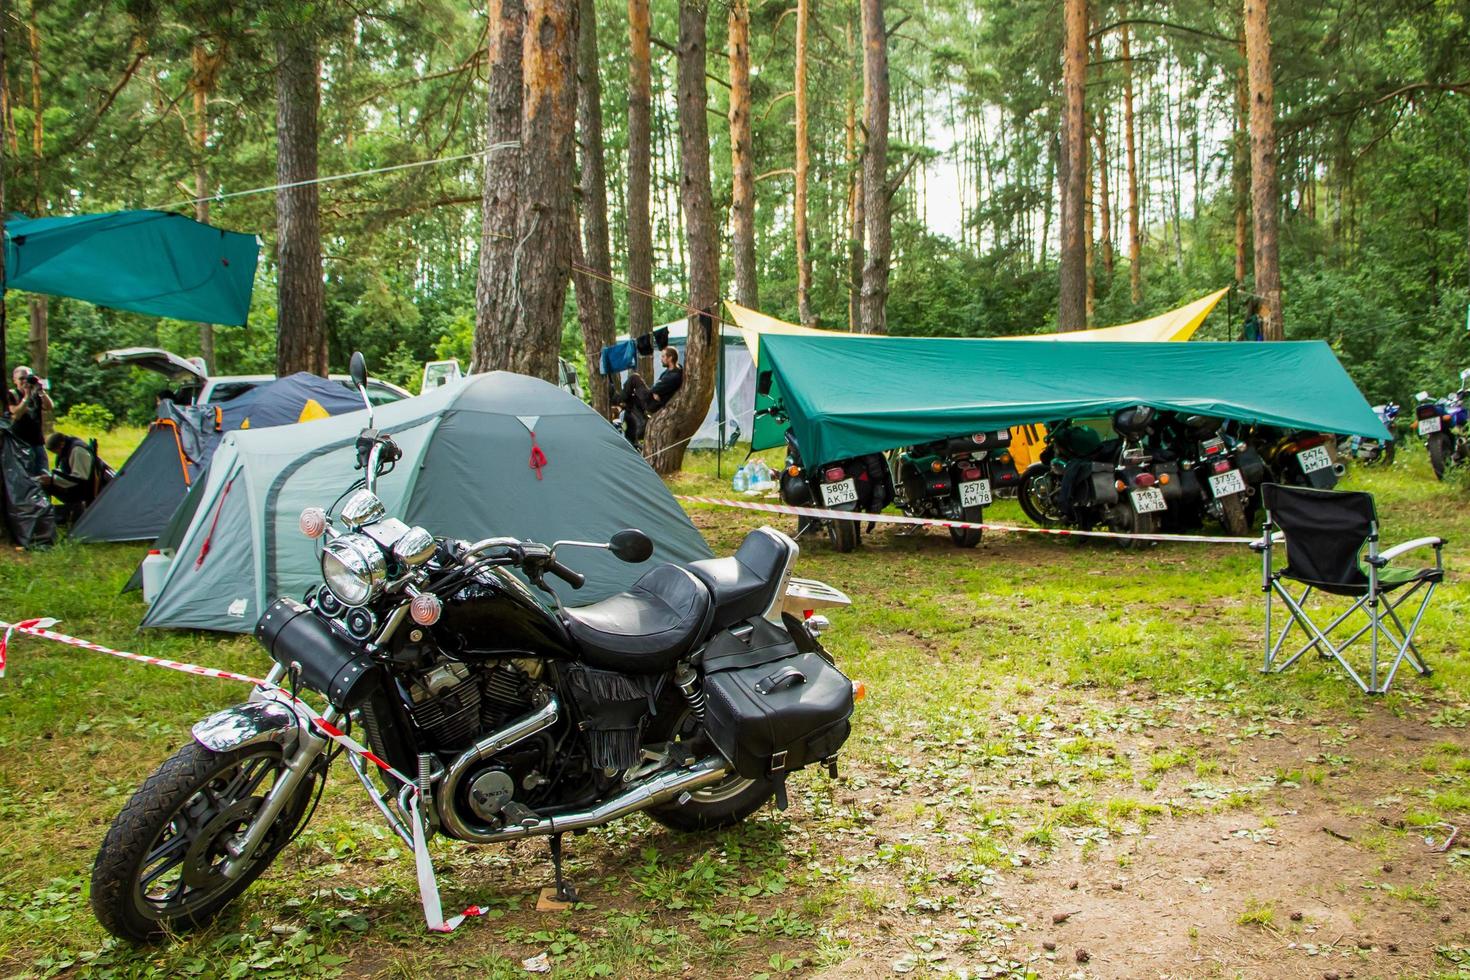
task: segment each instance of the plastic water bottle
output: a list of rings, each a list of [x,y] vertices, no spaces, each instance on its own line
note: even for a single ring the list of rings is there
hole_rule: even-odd
[[[746,465],[742,465],[736,472],[733,479],[732,486],[735,492],[742,493],[748,489],[749,485],[749,476]]]

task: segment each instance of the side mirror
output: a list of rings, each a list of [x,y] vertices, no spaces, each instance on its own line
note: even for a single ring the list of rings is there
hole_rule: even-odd
[[[365,358],[360,351],[355,351],[351,356],[349,368],[349,374],[355,386],[361,389],[366,387],[368,375]]]
[[[772,370],[766,370],[759,372],[757,379],[757,394],[764,395],[769,395],[773,384]]]
[[[634,564],[644,562],[653,554],[653,542],[645,533],[637,529],[625,529],[615,533],[610,539],[608,547],[612,554],[623,562]]]

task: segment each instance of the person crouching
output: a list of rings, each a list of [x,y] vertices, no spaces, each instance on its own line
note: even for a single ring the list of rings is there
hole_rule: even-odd
[[[91,445],[81,439],[57,431],[46,440],[45,447],[55,455],[56,464],[50,473],[37,478],[44,488],[61,503],[59,518],[66,523],[74,522],[95,499],[101,482],[97,477],[99,463]]]

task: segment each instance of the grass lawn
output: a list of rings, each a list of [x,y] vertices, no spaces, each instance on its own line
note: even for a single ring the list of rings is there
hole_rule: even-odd
[[[546,952],[555,976],[1087,976],[1420,977],[1470,974],[1470,844],[1439,851],[1449,824],[1470,827],[1470,670],[1457,631],[1470,596],[1462,557],[1470,539],[1464,484],[1436,484],[1417,450],[1388,471],[1356,471],[1346,484],[1376,493],[1388,543],[1434,532],[1449,537],[1450,574],[1419,634],[1434,677],[1402,673],[1389,697],[1366,699],[1333,667],[1313,659],[1278,677],[1260,675],[1261,598],[1256,557],[1242,547],[1175,543],[1133,552],[1077,540],[989,532],[976,551],[956,550],[944,532],[876,531],[854,555],[836,555],[824,541],[806,542],[797,572],[844,588],[855,605],[833,614],[828,644],[843,668],[869,686],[838,779],[810,770],[794,778],[789,811],[766,810],[733,833],[679,838],[639,816],[569,841],[570,870],[585,903],[571,912],[536,913],[535,894],[551,879],[544,841],[492,848],[435,843],[446,908],[478,903],[493,910],[447,937],[425,933],[408,857],[340,766],[308,831],[213,929],[173,945],[135,951],[106,940],[86,903],[91,861],[108,823],[141,780],[186,738],[194,719],[243,697],[243,689],[31,640],[15,642],[0,694],[0,973],[8,975],[526,977],[522,961]],[[0,559],[0,617],[57,616],[64,631],[136,651],[251,672],[266,669],[254,642],[208,634],[137,632],[140,598],[119,593],[142,550],[136,546],[63,546]],[[766,515],[697,506],[690,513],[717,552],[727,552]],[[676,492],[729,493],[701,455],[671,484]],[[1023,523],[1014,503],[1001,502],[987,519]],[[126,436],[103,449],[123,459]]]

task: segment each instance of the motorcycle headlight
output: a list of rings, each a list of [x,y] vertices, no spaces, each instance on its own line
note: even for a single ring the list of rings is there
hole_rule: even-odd
[[[362,534],[341,535],[324,546],[321,559],[321,569],[324,582],[336,598],[346,605],[355,607],[366,605],[381,593],[386,577],[386,560],[382,551],[372,539]]]

